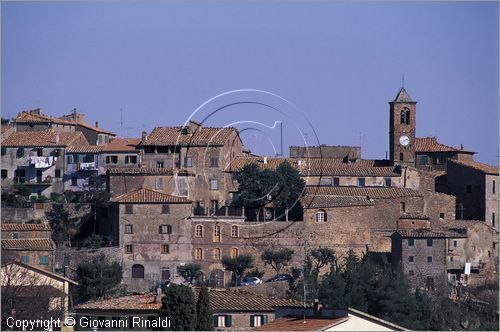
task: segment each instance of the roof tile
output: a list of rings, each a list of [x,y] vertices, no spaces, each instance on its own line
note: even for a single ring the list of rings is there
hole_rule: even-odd
[[[2,223],[1,226],[1,230],[4,231],[50,231],[51,229],[50,225],[47,223]]]
[[[306,187],[306,194],[314,196],[316,195],[345,196],[362,196],[371,198],[376,199],[384,199],[404,197],[419,197],[423,195],[423,194],[415,190],[408,188],[386,187]]]
[[[424,138],[415,138],[415,150],[417,153],[432,152],[459,152],[466,153],[470,154],[474,152],[459,149],[442,144],[437,142],[437,137],[426,137]]]
[[[451,159],[447,162],[449,162],[468,167],[481,171],[487,174],[491,174],[498,175],[499,173],[499,168],[498,166],[494,166],[482,163],[472,160],[455,160]]]
[[[124,194],[113,199],[113,201],[121,203],[192,203],[192,201],[184,197],[170,195],[165,193],[143,188]]]
[[[140,144],[141,140],[140,138],[115,138],[109,143],[104,146],[103,151],[104,152],[139,152],[136,146]]]
[[[147,146],[149,145],[172,146],[178,145],[181,146],[211,146],[224,145],[231,136],[233,134],[237,134],[237,130],[232,127],[223,128],[199,127],[194,131],[183,134],[182,129],[184,127],[156,127],[151,133],[146,140],[141,141],[141,145]]]
[[[8,239],[1,239],[1,246],[2,250],[10,249],[11,250],[54,250],[54,244],[51,239],[42,239],[18,239],[14,240]]]
[[[82,132],[65,132],[57,133],[52,130],[48,130],[44,131],[30,131],[16,132],[12,134],[2,142],[2,146],[7,147],[65,147],[74,144],[83,145],[87,146],[89,144]]]

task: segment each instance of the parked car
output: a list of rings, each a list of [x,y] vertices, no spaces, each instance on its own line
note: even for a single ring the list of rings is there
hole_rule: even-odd
[[[289,281],[293,280],[293,277],[291,275],[287,274],[278,274],[278,275],[266,281],[266,282],[283,281]]]
[[[244,286],[260,284],[263,282],[260,278],[254,277],[247,277],[238,285],[243,286]]]

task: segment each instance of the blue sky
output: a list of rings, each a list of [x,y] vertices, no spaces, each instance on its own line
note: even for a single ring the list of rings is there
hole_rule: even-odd
[[[284,146],[309,144],[361,145],[364,158],[384,158],[388,147],[388,102],[394,98],[405,75],[405,88],[417,103],[417,136],[438,136],[442,143],[477,151],[476,160],[494,164],[498,162],[498,2],[350,3],[322,2],[190,3],[161,2],[21,3],[2,2],[2,105],[2,116],[14,116],[20,111],[40,107],[48,114],[62,115],[76,108],[86,114],[89,122],[99,121],[100,126],[115,131],[121,136],[139,137],[141,132],[159,126],[182,124],[197,107],[216,95],[235,89],[259,89],[278,95],[294,104],[296,109],[277,97],[262,93],[239,93],[217,99],[202,110],[208,113],[227,103],[244,100],[269,105],[287,115],[285,120],[270,107],[254,104],[235,105],[208,119],[207,125],[224,126],[236,121],[257,122],[270,126],[276,121],[284,121]],[[269,143],[261,132],[248,130],[242,135],[247,146],[255,152],[273,154]],[[274,141],[277,132],[271,130],[270,137]]]

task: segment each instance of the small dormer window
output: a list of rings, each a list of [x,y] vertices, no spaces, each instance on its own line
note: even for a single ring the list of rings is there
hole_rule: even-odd
[[[188,133],[188,127],[183,127],[181,130],[181,134],[183,135],[187,135]]]

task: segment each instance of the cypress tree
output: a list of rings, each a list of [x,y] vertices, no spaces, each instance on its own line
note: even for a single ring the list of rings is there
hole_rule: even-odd
[[[205,286],[203,286],[199,294],[197,303],[196,304],[196,311],[197,317],[196,321],[195,330],[200,331],[213,331],[213,314],[210,306],[208,288]]]
[[[159,317],[170,317],[170,328],[167,330],[178,331],[187,331],[194,330],[196,319],[196,306],[195,306],[193,293],[190,287],[182,285],[170,284],[165,290],[165,295],[162,300],[162,306],[159,312]]]

